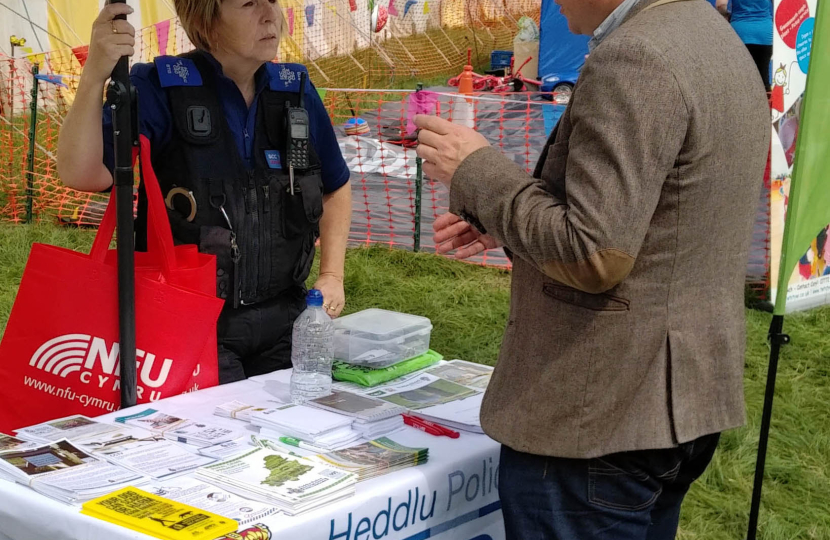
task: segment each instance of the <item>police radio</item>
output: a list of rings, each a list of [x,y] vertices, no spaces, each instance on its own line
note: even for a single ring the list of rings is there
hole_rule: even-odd
[[[298,107],[291,107],[290,103],[286,103],[286,124],[287,154],[291,195],[295,194],[294,169],[303,170],[308,169],[310,165],[309,151],[310,129],[309,115],[304,107],[305,72],[300,72],[300,94]]]

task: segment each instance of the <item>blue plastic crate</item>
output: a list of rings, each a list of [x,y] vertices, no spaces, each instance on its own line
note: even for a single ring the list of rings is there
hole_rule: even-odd
[[[513,51],[499,50],[495,50],[491,52],[491,69],[493,70],[505,68],[509,68],[511,60],[513,56]]]

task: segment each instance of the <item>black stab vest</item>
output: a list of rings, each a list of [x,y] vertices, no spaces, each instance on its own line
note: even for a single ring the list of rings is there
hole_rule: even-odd
[[[299,93],[274,91],[267,87],[259,96],[253,143],[254,168],[250,170],[244,165],[216,94],[215,70],[199,52],[182,55],[194,62],[203,78],[203,86],[175,86],[166,89],[174,125],[170,142],[162,148],[153,150],[153,166],[165,197],[175,188],[168,213],[175,242],[182,244],[197,244],[201,252],[215,254],[217,258],[217,295],[235,306],[253,304],[273,298],[290,289],[304,286],[313,261],[323,207],[323,189],[319,158],[310,147],[310,169],[303,171],[294,170],[294,195],[290,191],[288,170],[268,168],[266,150],[279,150],[282,164],[287,164],[285,104],[299,105]],[[147,204],[142,189],[139,196],[138,217],[136,223],[136,248],[146,250]],[[186,192],[191,193],[196,205],[195,217],[188,221],[193,207]]]

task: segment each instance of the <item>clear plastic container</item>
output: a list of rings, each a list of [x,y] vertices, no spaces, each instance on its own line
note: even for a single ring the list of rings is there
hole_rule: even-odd
[[[429,349],[432,324],[428,318],[379,309],[370,309],[335,319],[334,357],[351,364],[375,368],[384,368],[426,353]]]

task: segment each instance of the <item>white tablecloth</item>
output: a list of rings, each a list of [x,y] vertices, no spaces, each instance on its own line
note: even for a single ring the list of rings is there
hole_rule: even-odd
[[[357,484],[356,496],[295,517],[278,514],[262,521],[271,529],[273,539],[324,540],[417,540],[437,538],[441,540],[500,540],[504,538],[502,519],[497,489],[499,444],[485,436],[462,432],[459,440],[432,436],[408,427],[390,437],[397,442],[412,447],[429,447],[429,461],[425,464]],[[0,480],[0,540],[101,540],[146,539],[147,536],[79,514],[79,507],[65,505],[41,495],[24,486]],[[190,419],[199,419],[240,429],[255,429],[237,420],[223,419],[212,415],[215,405],[236,399],[253,405],[266,406],[275,399],[264,390],[264,381],[270,379],[288,381],[288,372],[279,372],[270,375],[162,400],[150,405],[140,405],[127,411],[136,412],[150,407]],[[107,421],[128,413],[119,411],[100,418]]]

